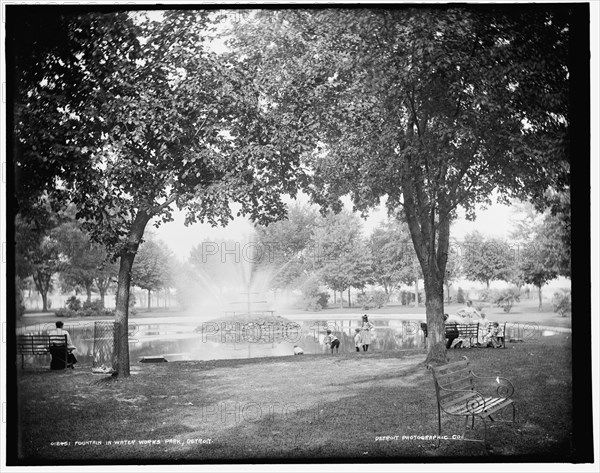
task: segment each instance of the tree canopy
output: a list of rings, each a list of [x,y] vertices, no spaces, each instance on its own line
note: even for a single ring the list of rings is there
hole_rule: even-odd
[[[77,216],[93,240],[101,243],[120,260],[116,321],[120,332],[118,352],[119,373],[128,376],[127,313],[132,264],[147,224],[152,220],[156,226],[171,219],[172,204],[186,210],[186,222],[206,221],[214,225],[226,224],[232,217],[230,202],[239,202],[240,212],[263,224],[280,218],[285,212],[280,196],[284,193],[295,194],[298,183],[299,149],[287,146],[272,121],[264,119],[263,107],[250,70],[234,60],[211,50],[208,39],[215,19],[208,10],[190,11],[165,11],[159,20],[147,17],[143,12],[94,13],[67,15],[50,11],[43,16],[24,9],[9,18],[8,43],[13,46],[16,76],[15,133],[18,208],[30,216],[43,195],[50,195],[52,204],[73,203],[78,209]]]
[[[315,171],[310,191],[313,199],[325,208],[340,209],[342,195],[350,195],[357,209],[367,211],[385,197],[390,213],[402,212],[409,226],[411,237],[424,275],[430,336],[429,359],[445,360],[443,320],[443,281],[448,254],[450,224],[459,205],[473,218],[477,205],[489,203],[493,189],[502,195],[543,200],[548,187],[564,190],[569,186],[569,48],[571,11],[567,6],[474,8],[448,6],[437,8],[282,10],[260,12],[252,22],[238,26],[232,45],[263,78],[261,84],[276,117],[296,124],[296,133],[317,135],[320,143],[307,161]]]

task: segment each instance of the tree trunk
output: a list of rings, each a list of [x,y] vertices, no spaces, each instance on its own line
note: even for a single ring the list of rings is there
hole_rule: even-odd
[[[33,274],[33,278],[36,288],[42,299],[43,306],[42,309],[43,313],[48,311],[48,300],[47,296],[50,289],[50,285],[51,275],[47,275],[40,271]]]
[[[443,279],[439,278],[434,275],[425,278],[425,287],[426,299],[425,303],[426,309],[426,319],[428,330],[427,345],[428,353],[425,363],[435,362],[447,362],[444,321],[443,318],[444,309],[443,286]]]
[[[437,202],[431,202],[424,191],[421,180],[422,176],[414,176],[410,178],[403,179],[402,190],[406,218],[417,257],[423,271],[425,290],[426,319],[428,327],[428,352],[425,363],[447,363],[445,339],[443,286],[449,247],[451,203],[444,201],[442,193],[437,195]],[[439,217],[436,222],[436,213]]]
[[[486,285],[488,292],[490,288],[490,280],[488,280],[490,279],[486,280]]]
[[[350,288],[348,288],[348,306],[349,308],[353,307],[351,305],[351,297]]]
[[[152,290],[148,289],[147,302],[147,307],[150,312],[151,309],[151,291]]]
[[[541,312],[542,310],[542,286],[540,285],[536,287],[538,287],[538,294],[539,304],[538,311]]]
[[[344,309],[343,308],[343,291],[340,291],[340,308]]]
[[[48,291],[44,290],[39,292],[42,298],[43,305],[42,310],[43,312],[47,312],[48,311],[47,306],[47,295]]]
[[[86,290],[87,299],[86,299],[88,303],[91,303],[92,292],[91,287],[91,281],[85,281],[84,285]]]
[[[114,348],[116,353],[114,370],[119,377],[127,377],[130,375],[128,333],[128,320],[129,298],[131,282],[131,271],[136,254],[146,226],[150,218],[145,212],[139,211],[133,223],[128,236],[127,242],[120,255],[120,263],[116,298],[115,321],[115,344]]]
[[[100,298],[101,304],[104,309],[105,305],[105,289],[98,286],[99,288]]]

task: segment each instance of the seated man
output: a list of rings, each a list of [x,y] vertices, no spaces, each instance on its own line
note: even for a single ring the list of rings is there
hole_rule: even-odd
[[[73,364],[77,363],[77,360],[72,352],[76,350],[76,348],[73,344],[69,332],[63,329],[63,322],[58,320],[55,324],[56,328],[47,332],[49,336],[66,336],[67,344],[67,358],[65,361],[65,345],[53,344],[51,339],[50,351],[52,358],[50,368],[54,370],[67,368],[68,367],[74,368]]]
[[[452,319],[451,321],[449,314],[444,314],[445,330],[447,338],[446,347],[448,349],[451,347],[454,340],[459,337],[459,333],[457,323]]]

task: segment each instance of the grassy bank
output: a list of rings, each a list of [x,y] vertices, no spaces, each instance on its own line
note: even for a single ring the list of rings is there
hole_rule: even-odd
[[[21,370],[17,379],[19,394],[20,453],[25,463],[65,463],[83,461],[115,462],[128,460],[209,462],[230,460],[247,461],[290,459],[323,461],[347,458],[363,461],[398,458],[422,460],[440,457],[469,457],[487,455],[482,444],[465,440],[443,441],[439,449],[432,440],[401,440],[401,435],[432,435],[437,433],[437,416],[432,377],[422,364],[425,356],[423,349],[392,352],[328,355],[152,364],[133,364],[131,378],[119,379],[92,375],[88,366],[78,366],[75,371]],[[492,454],[511,459],[532,455],[548,461],[568,461],[571,451],[571,339],[565,335],[554,335],[519,344],[508,344],[506,349],[449,350],[451,361],[468,355],[475,373],[506,376],[514,383],[518,422],[515,427],[505,424],[494,425],[487,434]],[[443,434],[462,434],[463,420],[444,416]],[[467,438],[483,438],[483,425],[477,421],[475,431],[467,431]]]

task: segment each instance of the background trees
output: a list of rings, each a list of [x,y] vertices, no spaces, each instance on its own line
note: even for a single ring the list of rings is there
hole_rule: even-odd
[[[148,239],[141,244],[135,261],[132,268],[132,284],[148,292],[147,308],[151,309],[151,293],[158,290],[169,287],[173,280],[173,262],[174,258],[164,242]]]
[[[498,238],[485,238],[479,232],[475,231],[465,236],[464,241],[464,249],[463,268],[464,274],[469,280],[484,282],[489,290],[490,285],[490,281],[499,280],[503,280],[508,281],[516,258],[516,248],[511,248],[507,242]]]
[[[306,205],[292,204],[289,208],[285,219],[265,226],[260,225],[256,226],[256,243],[261,251],[256,265],[257,270],[266,271],[270,277],[270,288],[275,291],[288,288],[301,279],[307,274],[315,271],[315,256],[312,237],[317,225],[318,214],[315,208]]]
[[[420,271],[415,275],[413,262],[416,257],[407,227],[394,220],[390,220],[374,230],[369,239],[369,245],[372,261],[372,278],[374,282],[382,286],[388,296],[402,284],[413,284],[419,278]]]
[[[43,219],[39,218],[34,222],[28,223],[17,217],[15,231],[17,236],[16,245],[16,253],[17,275],[22,280],[31,276],[42,299],[42,311],[48,311],[48,301],[47,297],[53,286],[53,279],[63,266],[63,262],[61,258],[61,248],[55,227],[56,223],[52,214],[47,212]]]
[[[363,289],[368,282],[371,275],[371,256],[367,245],[362,236],[361,222],[357,216],[348,212],[343,212],[336,214],[331,213],[323,217],[313,235],[313,239],[316,257],[316,265],[318,269],[320,278],[332,291],[340,293],[340,304],[343,308],[343,292],[352,288]],[[350,292],[348,292],[348,302],[351,306]]]

